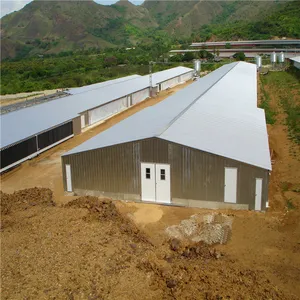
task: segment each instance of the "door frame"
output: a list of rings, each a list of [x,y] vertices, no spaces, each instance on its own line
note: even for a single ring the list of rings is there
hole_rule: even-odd
[[[254,209],[257,211],[261,211],[262,209],[262,198],[263,182],[263,178],[255,178],[255,194]],[[256,208],[257,204],[256,198],[257,194],[257,182],[258,180],[261,181],[260,199],[260,205],[259,209]]]
[[[66,178],[66,188],[67,192],[72,192],[73,190],[72,181],[72,177],[71,166],[70,164],[66,164],[65,166]],[[69,174],[69,180],[70,180],[68,184],[68,172]],[[68,171],[69,169],[69,173]]]
[[[155,190],[156,188],[155,192],[155,196],[156,200],[154,200],[158,203],[163,203],[170,204],[171,202],[172,197],[171,194],[171,166],[170,164],[162,163],[155,163]],[[169,166],[169,183],[170,197],[168,202],[157,202],[157,185],[156,170],[157,172],[156,166],[158,165]]]
[[[140,162],[140,170],[141,194],[141,200],[144,201],[152,202],[156,202],[156,174],[155,163]],[[145,185],[143,189],[143,181],[148,179],[144,179],[143,176],[144,175],[148,174],[147,173],[146,171],[147,165],[151,165],[150,170],[150,179],[147,180],[151,180],[151,169],[153,170],[153,174],[154,186],[154,193],[153,199],[149,199],[143,200],[143,192],[146,188],[146,186]],[[145,168],[145,173],[143,170],[143,164]],[[152,198],[151,196],[150,198]],[[151,184],[152,186],[152,183]]]
[[[148,202],[160,203],[164,203],[167,204],[172,202],[172,198],[171,183],[171,165],[166,163],[147,162],[142,161],[144,162],[140,162],[140,173],[141,191],[141,201]],[[170,201],[168,202],[157,202],[157,190],[156,185],[157,187],[156,176],[156,166],[157,164],[162,165],[168,165],[170,170],[169,174],[170,178]],[[154,165],[154,172],[155,190],[155,197],[154,201],[144,200],[142,198],[142,192],[143,186],[142,179],[143,181],[142,174],[142,164],[150,164]]]
[[[236,204],[237,202],[238,186],[238,168],[236,167],[224,167],[224,203],[229,203]],[[235,202],[229,202],[225,200],[226,192],[226,169],[232,169],[236,170],[236,179],[235,196]]]

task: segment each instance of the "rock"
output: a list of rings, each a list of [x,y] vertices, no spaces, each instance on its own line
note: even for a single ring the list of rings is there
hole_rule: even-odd
[[[166,282],[167,287],[170,288],[175,288],[177,284],[177,281],[172,279],[167,279]]]
[[[175,238],[173,239],[171,239],[170,242],[170,249],[174,251],[178,251],[180,248],[181,244],[179,240]]]
[[[135,244],[130,244],[130,247],[135,250],[137,247],[137,245]]]

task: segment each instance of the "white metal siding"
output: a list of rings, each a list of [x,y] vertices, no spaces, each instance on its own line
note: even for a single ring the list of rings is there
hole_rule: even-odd
[[[161,90],[167,90],[165,89],[170,88],[176,86],[179,82],[180,78],[178,77],[174,77],[176,78],[173,78],[169,80],[165,81],[162,83],[161,84]]]
[[[83,115],[85,114],[81,115],[81,128],[84,128],[86,124],[85,123],[85,115]]]
[[[94,109],[89,111],[89,124],[91,125],[94,123],[104,119],[123,110],[128,107],[127,106],[127,97],[125,97],[111,102],[107,104]]]
[[[149,97],[149,88],[142,90],[132,94],[132,105],[134,105],[144,100]]]
[[[294,66],[298,69],[300,69],[300,63],[298,62],[294,62]]]
[[[189,73],[184,74],[180,76],[180,82],[185,82],[191,79],[193,75],[193,72],[189,72]]]

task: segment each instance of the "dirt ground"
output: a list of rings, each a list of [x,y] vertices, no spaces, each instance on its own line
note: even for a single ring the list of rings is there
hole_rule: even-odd
[[[270,106],[272,110],[276,112],[276,120],[275,124],[267,126],[269,137],[269,143],[272,156],[272,170],[270,179],[269,194],[269,198],[271,199],[270,206],[270,210],[275,211],[285,211],[289,202],[294,207],[300,210],[300,145],[298,145],[293,141],[288,138],[288,129],[285,123],[286,115],[279,101],[277,91],[272,87],[266,85],[265,89],[270,97]],[[294,101],[300,103],[300,97],[294,93]]]
[[[1,286],[3,299],[182,299],[300,299],[300,215],[297,203],[299,194],[290,189],[299,182],[300,161],[290,154],[291,141],[287,139],[286,126],[278,122],[274,125],[268,126],[270,146],[273,151],[273,168],[270,185],[270,210],[265,213],[245,211],[217,211],[233,217],[232,237],[226,245],[207,246],[201,243],[185,244],[176,240],[169,241],[165,231],[168,226],[175,225],[195,214],[208,214],[210,210],[191,208],[185,208],[120,201],[101,200],[91,197],[68,197],[63,194],[60,158],[61,154],[143,108],[157,103],[185,85],[163,92],[155,99],[149,99],[101,124],[23,164],[19,167],[1,177],[1,189],[5,194],[1,194]],[[287,210],[286,201],[292,191],[296,209]],[[290,183],[288,190],[282,190],[282,182]],[[276,93],[272,102],[280,110]]]
[[[1,196],[8,199],[2,202],[2,222],[1,226],[2,246],[1,252],[2,266],[2,299],[170,299],[297,299],[300,294],[299,286],[300,244],[299,225],[290,224],[291,215],[283,219],[261,213],[241,212],[225,212],[235,218],[232,239],[227,245],[209,247],[201,243],[184,244],[177,240],[168,241],[164,233],[166,225],[175,223],[195,213],[204,213],[204,210],[151,205],[141,204],[118,202],[112,202],[108,199],[100,200],[94,197],[84,197],[70,201],[65,205],[57,206],[49,197],[51,190],[34,188],[8,195]],[[143,215],[150,213],[157,217],[144,220]],[[6,206],[12,203],[11,207]]]

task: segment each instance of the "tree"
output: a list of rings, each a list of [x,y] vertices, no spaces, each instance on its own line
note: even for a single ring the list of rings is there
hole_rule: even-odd
[[[182,60],[183,56],[181,54],[178,54],[171,56],[170,59],[171,62],[182,62]]]
[[[117,65],[117,58],[114,56],[108,56],[110,57],[105,57],[103,65],[105,67],[109,67]]]
[[[230,49],[231,48],[231,44],[230,43],[226,43],[225,46],[226,49]]]
[[[245,61],[246,56],[245,56],[244,52],[238,52],[234,54],[233,57],[238,61]]]
[[[194,58],[194,54],[191,52],[186,52],[183,57],[182,60],[183,61],[187,62],[188,61],[192,61]]]

